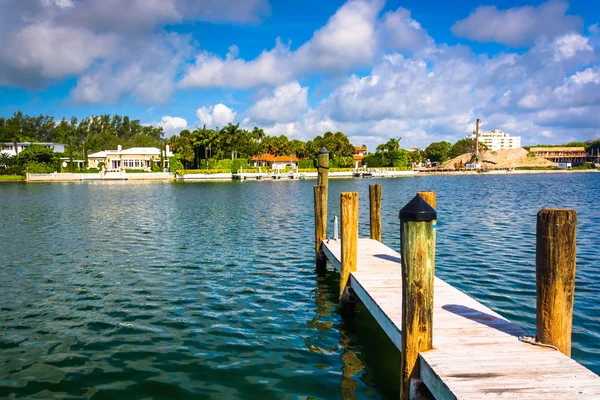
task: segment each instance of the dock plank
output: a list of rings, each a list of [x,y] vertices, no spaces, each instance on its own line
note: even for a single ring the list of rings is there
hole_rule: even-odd
[[[423,381],[437,399],[574,399],[600,399],[600,377],[578,363],[558,351],[521,342],[518,337],[526,332],[497,313],[444,281],[436,277],[434,287],[433,350],[421,353],[420,357],[421,375]],[[349,283],[363,303],[396,346],[401,350],[402,300],[402,287],[400,254],[380,242],[369,239],[359,239],[357,263],[357,271],[351,273]],[[333,266],[339,271],[341,254],[340,240],[329,240],[323,243],[323,251]]]

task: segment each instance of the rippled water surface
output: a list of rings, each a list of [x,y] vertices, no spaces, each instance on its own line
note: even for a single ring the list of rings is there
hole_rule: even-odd
[[[327,398],[398,398],[399,354],[365,309],[360,306],[355,320],[346,320],[336,314],[337,275],[331,272],[318,278],[314,270],[313,245],[312,181],[283,181],[279,182],[163,183],[1,184],[0,195],[0,397],[81,398]],[[600,260],[600,174],[434,177],[378,180],[330,180],[330,217],[339,213],[339,192],[360,192],[360,234],[368,235],[368,183],[383,184],[384,242],[398,250],[399,236],[398,210],[419,190],[438,191],[437,274],[533,333],[535,325],[535,227],[537,210],[547,206],[574,208],[578,211],[578,258],[572,357],[600,374]]]

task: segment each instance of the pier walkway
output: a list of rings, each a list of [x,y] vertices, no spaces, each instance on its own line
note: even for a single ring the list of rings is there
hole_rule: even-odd
[[[433,349],[419,354],[420,378],[436,399],[600,399],[600,377],[560,352],[553,349],[525,343],[519,340],[524,331],[487,307],[437,277],[434,283]],[[350,273],[348,284],[397,347],[401,350],[402,302],[402,283],[400,254],[376,240],[359,238],[358,245],[356,271]],[[341,269],[341,240],[336,240],[322,241],[322,251],[337,270]]]

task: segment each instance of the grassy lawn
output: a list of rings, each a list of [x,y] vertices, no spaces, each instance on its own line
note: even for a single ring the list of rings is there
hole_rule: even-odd
[[[25,177],[20,175],[0,175],[0,182],[5,181],[21,181],[25,180]]]

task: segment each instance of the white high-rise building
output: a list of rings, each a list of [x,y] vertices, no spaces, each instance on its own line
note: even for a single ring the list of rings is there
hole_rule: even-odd
[[[490,150],[495,151],[503,149],[513,149],[521,147],[521,136],[512,136],[499,130],[493,130],[489,132],[484,132],[480,131],[479,136],[479,142],[484,143]],[[475,140],[476,138],[475,134],[465,137],[465,139],[470,139]]]

